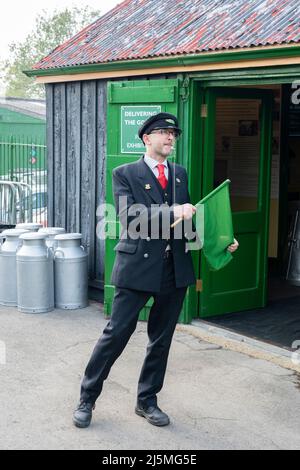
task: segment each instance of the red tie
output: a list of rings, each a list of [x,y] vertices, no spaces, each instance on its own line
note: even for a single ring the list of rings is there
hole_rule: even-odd
[[[163,189],[165,189],[167,185],[168,181],[166,177],[164,172],[165,166],[166,165],[161,164],[157,164],[157,166],[159,173],[158,178],[157,178],[159,182]]]

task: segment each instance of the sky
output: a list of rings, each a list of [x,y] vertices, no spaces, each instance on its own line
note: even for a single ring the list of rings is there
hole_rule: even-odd
[[[88,6],[92,9],[99,10],[101,15],[112,9],[116,5],[121,3],[124,0],[25,0],[9,0],[2,3],[0,19],[0,63],[9,57],[9,45],[13,42],[21,42],[25,39],[27,35],[31,33],[35,26],[35,22],[37,15],[41,13],[45,10],[50,14],[56,10],[60,11],[68,7],[75,6],[81,8]],[[1,73],[0,78],[0,96],[4,95],[5,91],[5,84]]]
[[[111,9],[123,0],[37,0],[10,0],[2,2],[0,20],[0,60],[6,59],[9,53],[8,46],[12,42],[18,42],[24,40],[27,35],[34,29],[36,15],[46,10],[50,13],[56,10],[62,10],[66,7],[76,6],[82,8],[89,5],[92,9],[98,9],[103,14]]]

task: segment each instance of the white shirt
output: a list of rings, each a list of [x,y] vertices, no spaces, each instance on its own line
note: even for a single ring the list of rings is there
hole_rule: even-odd
[[[156,160],[145,154],[144,156],[144,160],[145,162],[151,170],[156,177],[157,178],[159,174],[159,169],[158,171],[157,165],[161,162],[159,162]],[[162,164],[164,165],[164,173],[166,178],[168,179],[168,166],[166,158],[165,160]],[[171,247],[169,243],[166,247],[165,251],[170,251],[171,249]]]
[[[151,170],[156,177],[157,178],[159,174],[159,172],[157,166],[160,162],[145,154],[144,159],[145,162]],[[167,180],[168,178],[168,167],[167,160],[166,158],[164,162],[161,163],[164,165],[164,173]]]

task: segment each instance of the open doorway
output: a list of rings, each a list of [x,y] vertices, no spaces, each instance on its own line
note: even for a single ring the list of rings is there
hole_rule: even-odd
[[[300,278],[288,272],[288,263],[291,259],[291,241],[295,235],[295,216],[299,208],[298,234],[300,239],[300,114],[298,107],[292,104],[291,95],[294,91],[290,85],[268,85],[252,88],[272,90],[273,96],[272,121],[271,166],[269,192],[269,219],[266,279],[267,278],[265,304],[252,308],[246,308],[215,316],[211,316],[204,320],[228,329],[290,349],[295,341],[300,339]],[[230,102],[222,98],[216,101],[215,160],[214,165],[215,185],[225,178],[232,179],[231,199],[233,214],[246,211],[253,212],[259,207],[259,194],[263,181],[259,182],[258,151],[262,136],[260,127],[261,111],[259,102],[234,101]],[[299,241],[299,273],[300,271],[300,240]],[[263,224],[268,222],[262,219],[259,223]]]
[[[295,250],[292,254],[292,240],[295,235],[297,212],[300,208],[300,122],[299,105],[295,106],[292,101],[292,95],[294,91],[290,85],[283,85],[277,94],[274,107],[273,120],[272,163],[272,177],[270,201],[270,219],[268,273],[268,298],[269,302],[293,298],[300,296],[300,278],[295,271]]]

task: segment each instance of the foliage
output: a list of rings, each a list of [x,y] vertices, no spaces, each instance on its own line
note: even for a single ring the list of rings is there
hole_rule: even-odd
[[[82,8],[74,7],[70,8],[66,8],[62,11],[55,10],[51,15],[45,10],[36,17],[35,26],[32,32],[27,36],[23,42],[9,44],[10,58],[1,64],[1,70],[6,90],[5,92],[6,96],[22,97],[27,98],[44,98],[44,85],[36,84],[34,78],[29,78],[22,71],[31,69],[34,64],[54,50],[58,46],[66,41],[89,24],[96,20],[100,15],[100,11],[92,10],[87,6]]]

